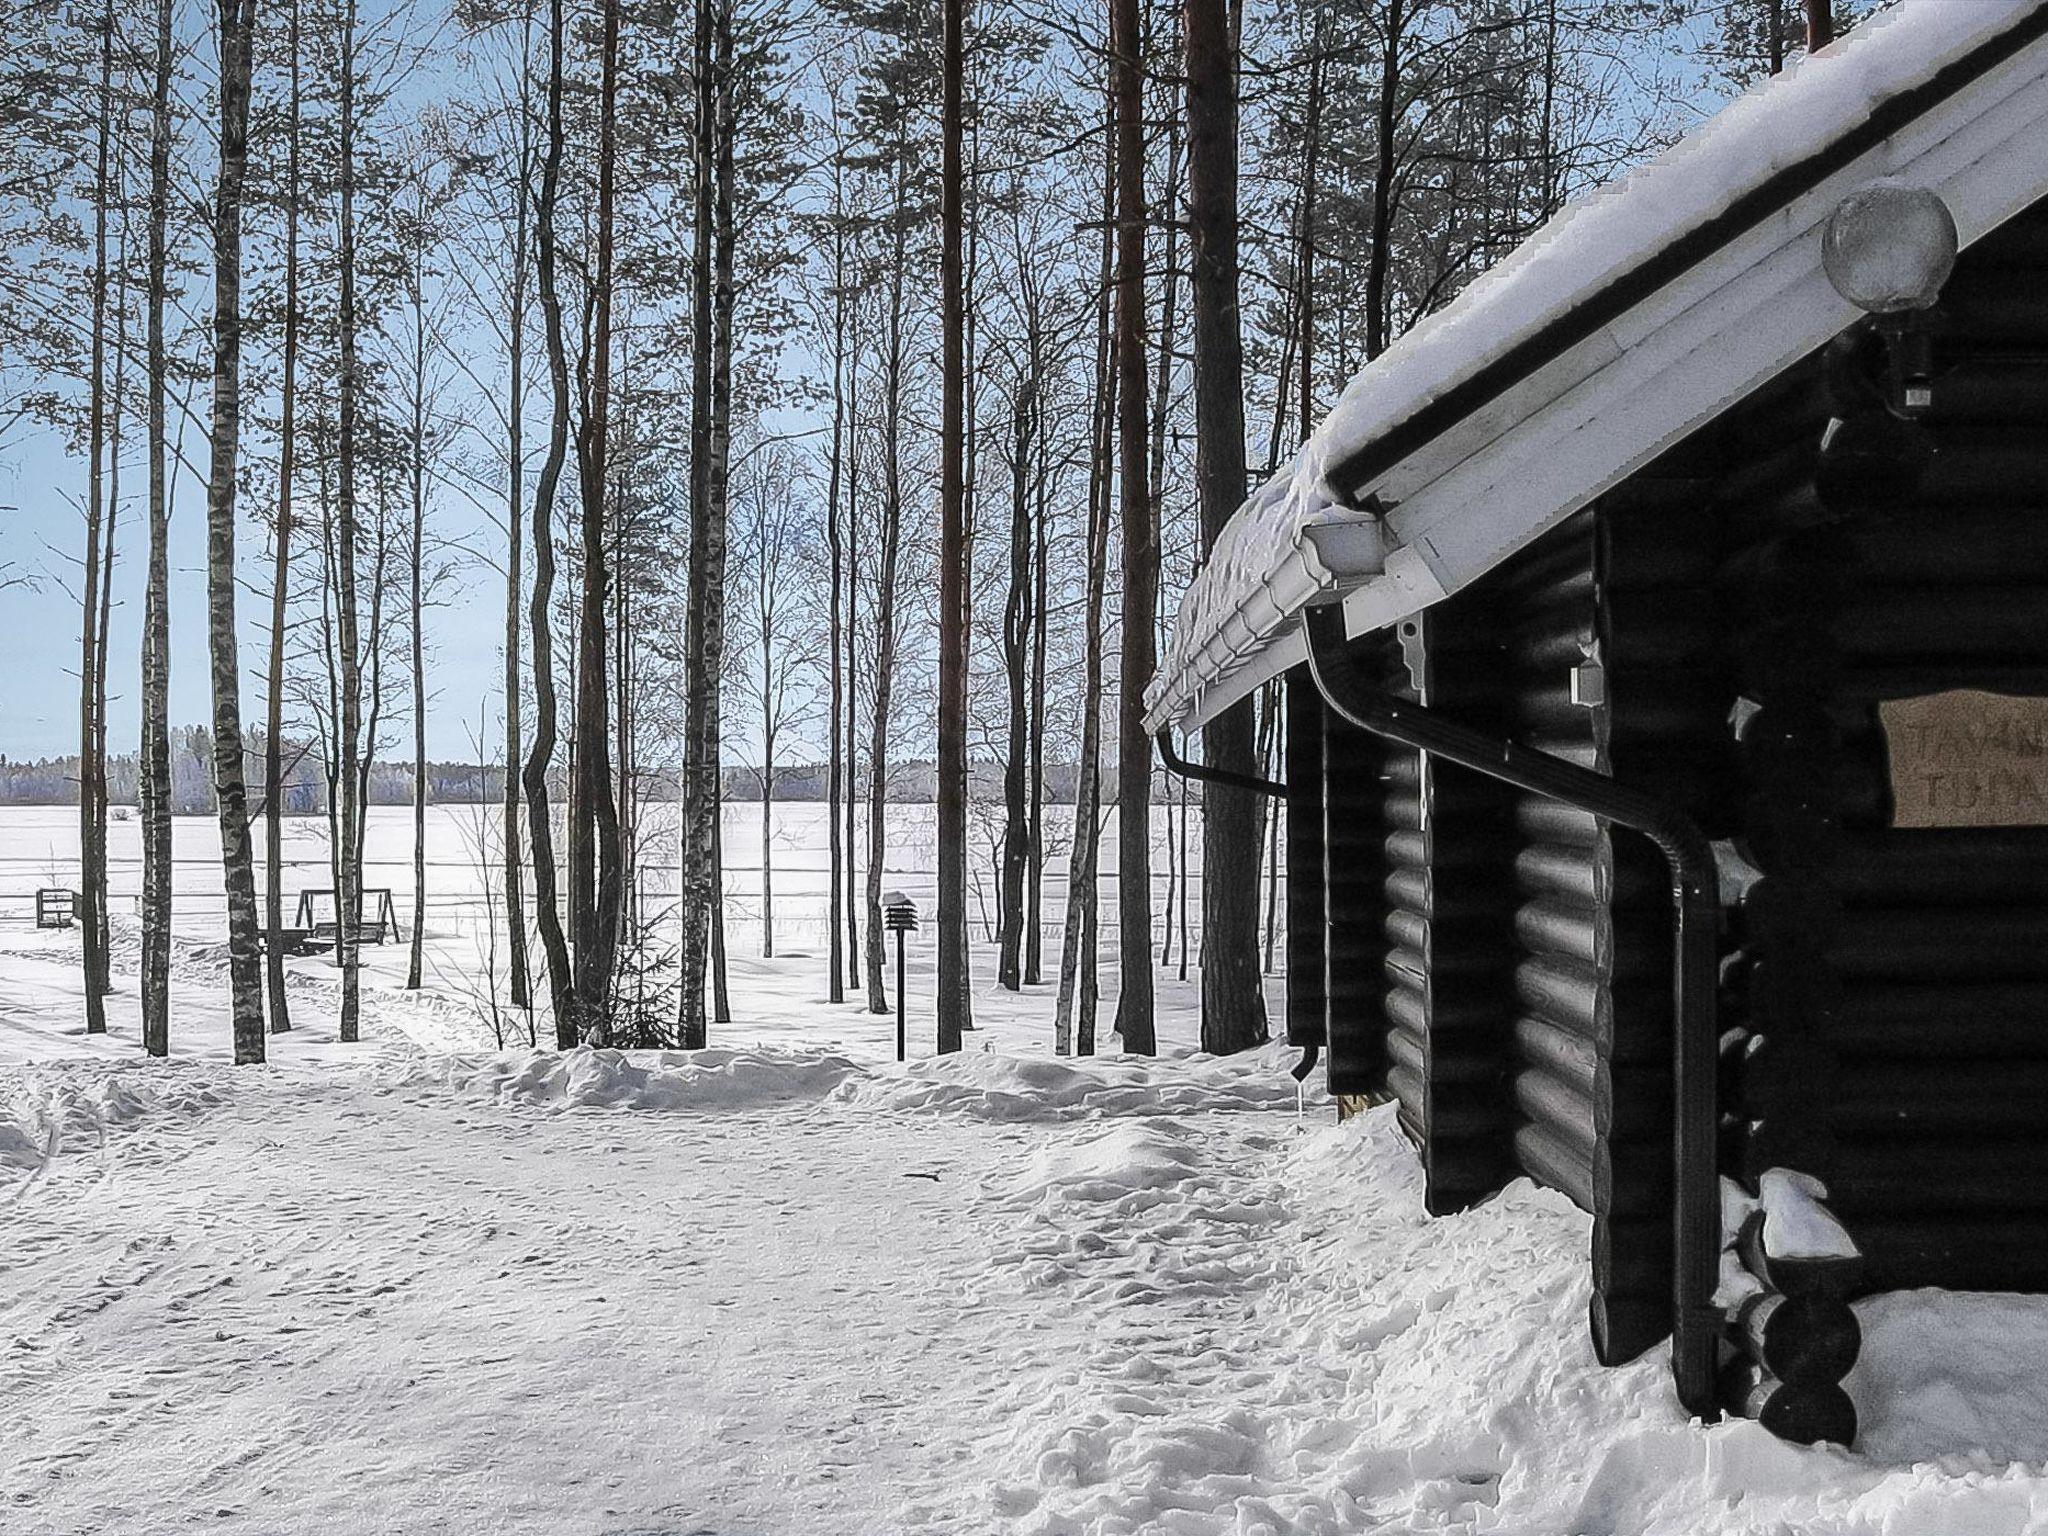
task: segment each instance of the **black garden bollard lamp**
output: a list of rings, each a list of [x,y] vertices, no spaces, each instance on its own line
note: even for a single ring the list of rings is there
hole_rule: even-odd
[[[905,934],[917,931],[919,924],[917,908],[909,898],[900,892],[891,892],[884,899],[884,923],[886,930],[896,935],[897,1061],[906,1060],[905,965]]]

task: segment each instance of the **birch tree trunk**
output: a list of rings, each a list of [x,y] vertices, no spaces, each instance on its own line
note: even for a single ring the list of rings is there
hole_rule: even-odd
[[[1001,854],[1000,931],[998,949],[998,984],[1012,992],[1021,989],[1021,948],[1026,917],[1025,882],[1029,857],[1027,666],[1030,634],[1033,623],[1029,483],[1031,453],[1032,393],[1037,383],[1026,367],[1015,382],[1012,405],[1010,559],[1003,628],[1005,672],[1008,692],[1007,741],[1004,778],[1005,820]]]
[[[420,188],[420,226],[412,234],[410,293],[413,315],[413,344],[409,434],[410,510],[408,550],[408,631],[413,739],[413,848],[414,910],[408,957],[407,990],[421,988],[426,914],[426,816],[428,795],[426,737],[427,708],[423,624],[424,600],[423,581],[425,516],[426,392],[425,254],[429,213],[425,185]]]
[[[571,871],[571,898],[578,941],[573,985],[579,1037],[607,1044],[609,1004],[622,900],[620,826],[610,769],[610,736],[606,658],[610,571],[606,537],[606,459],[611,431],[611,364],[613,320],[616,103],[620,24],[619,0],[604,0],[603,15],[597,202],[597,256],[591,294],[590,385],[577,446],[581,485],[583,579],[577,667],[576,748],[574,807],[577,836]]]
[[[511,1002],[530,1013],[532,1000],[522,881],[522,846],[518,766],[521,760],[520,613],[522,582],[526,288],[529,253],[529,191],[533,159],[526,107],[531,95],[531,11],[522,33],[517,175],[515,179],[512,272],[508,324],[509,359],[507,509],[508,528],[505,633],[505,732],[502,825],[503,859],[502,887],[507,919]]]
[[[148,490],[149,544],[142,661],[142,735],[139,780],[143,828],[141,1012],[144,1050],[155,1057],[168,1055],[170,927],[172,914],[172,822],[168,703],[169,608],[168,603],[168,495],[165,402],[168,372],[163,320],[167,297],[167,231],[170,189],[172,21],[170,0],[158,0],[156,28],[147,231],[148,284],[146,326],[148,393]]]
[[[284,927],[282,833],[285,767],[283,757],[285,655],[297,445],[297,371],[301,319],[299,301],[299,207],[301,192],[301,147],[300,2],[292,0],[287,45],[291,81],[287,133],[287,188],[279,473],[266,690],[265,793],[265,867],[266,979],[271,1033],[288,1033],[291,1025],[281,936]]]
[[[121,227],[112,389],[109,410],[109,451],[97,631],[97,649],[94,665],[94,741],[95,785],[100,823],[104,828],[109,809],[108,734],[109,660],[114,566],[121,504],[121,472],[125,413],[128,342],[128,273],[130,269],[129,225],[124,205]],[[103,991],[111,992],[111,943],[104,850],[102,843],[99,951],[97,973]]]
[[[547,135],[536,215],[536,263],[551,386],[551,413],[548,445],[536,486],[533,520],[535,575],[529,610],[535,697],[535,734],[523,771],[533,857],[536,917],[546,962],[557,1049],[570,1049],[577,1043],[571,962],[559,908],[547,777],[557,738],[557,705],[551,625],[555,568],[553,534],[554,501],[567,452],[569,383],[556,271],[555,214],[564,144],[563,0],[550,0]]]
[[[360,1019],[359,932],[361,905],[360,825],[363,818],[364,743],[362,739],[362,675],[356,571],[358,536],[357,444],[360,374],[356,280],[355,173],[356,0],[347,0],[343,11],[339,116],[339,308],[338,475],[336,493],[336,539],[337,641],[340,682],[338,762],[339,805],[336,863],[337,962],[341,970],[339,1037],[345,1043],[358,1040]]]
[[[683,820],[680,875],[679,1036],[684,1049],[700,1049],[707,1043],[706,990],[712,910],[718,786],[716,782],[716,661],[711,653],[714,616],[722,620],[722,594],[713,588],[713,543],[724,543],[711,477],[715,374],[713,235],[718,115],[714,65],[714,0],[697,0],[694,39],[695,89],[695,150],[693,166],[691,504],[687,567],[688,604],[685,641],[685,719],[682,776]]]
[[[889,269],[883,391],[881,545],[876,568],[874,613],[875,669],[870,725],[866,886],[866,956],[868,1007],[875,1014],[887,1013],[889,1005],[884,986],[883,877],[887,845],[886,810],[890,755],[888,737],[896,655],[895,611],[902,517],[900,454],[905,372],[905,279],[908,147],[900,142],[896,145],[892,255]]]
[[[247,158],[255,0],[219,0],[219,61],[220,148],[214,215],[215,255],[214,374],[208,508],[208,611],[213,700],[214,775],[228,913],[229,971],[234,1058],[238,1064],[263,1061],[266,1044],[258,912],[255,894],[239,692],[240,675],[236,621],[236,504],[240,414],[242,204]]]
[[[86,544],[82,570],[79,783],[80,831],[80,888],[78,895],[87,1034],[105,1034],[106,812],[105,765],[99,718],[103,688],[100,670],[106,418],[106,337],[109,278],[108,231],[112,113],[111,109],[113,12],[109,5],[98,20],[101,31],[98,131],[94,191],[94,260],[91,278],[89,444]]]
[[[713,171],[714,175],[712,409],[707,485],[713,516],[706,543],[705,663],[708,669],[707,706],[703,720],[705,754],[712,791],[712,944],[713,1022],[730,1023],[722,847],[722,707],[727,615],[725,599],[730,492],[733,330],[736,296],[734,278],[736,227],[733,0],[716,0],[713,37]]]

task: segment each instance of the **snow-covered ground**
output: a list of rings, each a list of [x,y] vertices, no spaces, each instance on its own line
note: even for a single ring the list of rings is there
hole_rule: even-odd
[[[131,1031],[133,945],[118,943],[115,1034],[90,1044],[76,1034],[76,936],[0,929],[0,1533],[455,1533],[1201,1533],[1444,1532],[1890,1536],[2048,1533],[2048,1320],[2029,1298],[1883,1298],[1865,1306],[1862,1452],[1785,1447],[1752,1424],[1688,1425],[1657,1357],[1605,1371],[1585,1342],[1587,1218],[1526,1182],[1460,1217],[1425,1218],[1414,1160],[1385,1111],[1339,1128],[1318,1093],[1300,1106],[1279,1046],[1238,1058],[1054,1060],[1044,1048],[1045,991],[999,1011],[982,991],[984,1029],[963,1056],[893,1063],[878,1019],[822,1003],[814,954],[735,965],[735,1027],[708,1053],[500,1052],[463,996],[370,989],[362,1044],[331,1040],[331,983],[314,962],[293,973],[299,1026],[261,1069],[226,1065],[223,985],[207,933],[180,940],[173,1062],[138,1060]],[[1190,1038],[1188,992],[1169,988],[1170,1041]]]

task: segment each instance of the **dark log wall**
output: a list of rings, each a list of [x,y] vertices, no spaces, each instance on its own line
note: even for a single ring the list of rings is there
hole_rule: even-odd
[[[1601,500],[1594,520],[1597,627],[1603,704],[1593,712],[1600,766],[1620,781],[1655,792],[1691,816],[1711,838],[1725,836],[1730,826],[1735,751],[1729,720],[1736,692],[1723,653],[1723,611],[1715,585],[1718,520],[1700,444],[1691,444]],[[1672,1047],[1674,1026],[1672,900],[1667,861],[1646,838],[1603,828],[1607,852],[1608,1017],[1600,1040],[1595,1120],[1599,1148],[1593,1204],[1594,1335],[1601,1359],[1630,1359],[1668,1331],[1674,1185]]]
[[[1394,779],[1413,786],[1390,794],[1387,851],[1389,1053],[1406,1121],[1421,1131],[1428,1208],[1435,1214],[1460,1209],[1500,1187],[1508,1173],[1509,1095],[1501,1067],[1508,1034],[1502,1002],[1512,983],[1513,955],[1505,942],[1515,905],[1505,855],[1511,833],[1512,795],[1494,781],[1426,754],[1403,753],[1395,761]],[[1432,708],[1497,727],[1503,696],[1500,642],[1483,594],[1454,600],[1399,627],[1407,690]]]
[[[1514,1156],[1519,1168],[1567,1193],[1593,1216],[1591,1324],[1597,1356],[1609,1363],[1631,1358],[1669,1332],[1671,1243],[1670,906],[1661,859],[1649,844],[1556,802],[1524,795],[1516,809],[1513,1024]],[[1673,687],[1697,692],[1697,564],[1671,558],[1654,522],[1690,502],[1696,524],[1702,492],[1683,479],[1631,488],[1578,516],[1496,576],[1511,682],[1509,729],[1518,739],[1552,754],[1661,789],[1674,765],[1690,766],[1678,722],[1662,702]]]
[[[1427,1077],[1429,970],[1429,881],[1423,810],[1425,775],[1421,754],[1391,743],[1381,743],[1381,922],[1385,941],[1380,1006],[1385,1031],[1386,1091],[1397,1103],[1401,1126],[1422,1150],[1425,1174],[1430,1165],[1430,1107]],[[1412,647],[1393,645],[1378,650],[1379,680],[1387,691],[1409,697],[1418,696]]]
[[[1540,797],[1516,795],[1508,854],[1515,905],[1504,947],[1512,958],[1510,1009],[1512,1048],[1503,1058],[1515,1111],[1512,1145],[1517,1165],[1592,1211],[1596,1208],[1596,1100],[1602,1039],[1612,1034],[1608,991],[1608,928],[1604,899],[1610,873],[1607,839],[1594,818]],[[1595,629],[1592,515],[1582,513],[1528,555],[1503,568],[1490,582],[1504,644],[1504,732],[1532,747],[1589,767],[1599,765],[1592,712],[1569,701],[1569,671],[1592,652]]]
[[[1385,864],[1386,751],[1381,743],[1339,722],[1327,722],[1323,734],[1323,854],[1327,920],[1326,1003],[1329,1090],[1341,1098],[1385,1095],[1387,1070],[1383,969],[1386,956],[1383,916]],[[1357,642],[1373,653],[1376,674],[1384,675],[1391,643],[1376,635]]]
[[[1327,935],[1323,880],[1323,755],[1324,721],[1320,697],[1305,669],[1297,668],[1286,680],[1287,770],[1286,825],[1286,1039],[1297,1049],[1327,1044]]]
[[[1744,840],[1764,875],[1742,910],[1744,998],[1753,1035],[1733,1076],[1739,1132],[1733,1149],[1748,1173],[1781,1164],[1821,1174],[1835,1210],[1865,1252],[1868,1287],[2048,1288],[2048,1113],[2048,829],[1894,829],[1878,702],[1963,687],[2048,696],[2048,304],[2048,217],[2037,209],[1965,254],[1942,302],[1931,434],[1937,449],[1917,494],[1834,498],[1815,481],[1813,456],[1789,465],[1750,509],[1776,525],[1735,560],[1750,597],[1741,647],[1744,690],[1762,707],[1744,734],[1743,755],[1751,790]],[[1817,505],[1842,520],[1802,530]]]
[[[1818,1174],[1867,1259],[1868,1286],[2048,1287],[2048,829],[1893,830],[1878,702],[1966,686],[2048,697],[2048,308],[2048,213],[2036,210],[1964,255],[1937,320],[1934,458],[1917,492],[1909,476],[1852,474],[1820,451],[1830,418],[1867,408],[1873,346],[1849,338],[1800,365],[1406,632],[1361,638],[1368,672],[1450,714],[1675,798],[1761,876],[1731,900],[1723,994],[1724,1171],[1748,1177],[1779,1166]],[[1383,747],[1318,715],[1327,953],[1302,962],[1323,972],[1332,1091],[1392,1098],[1423,1151],[1432,1211],[1469,1204],[1521,1170],[1563,1191],[1593,1215],[1593,1330],[1601,1359],[1631,1358],[1669,1331],[1671,1184],[1671,951],[1669,890],[1662,861],[1648,844],[1579,813]]]

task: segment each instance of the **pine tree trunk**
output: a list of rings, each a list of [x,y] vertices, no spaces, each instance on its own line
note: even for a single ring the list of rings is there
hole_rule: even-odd
[[[1153,674],[1159,551],[1148,480],[1147,395],[1144,333],[1146,216],[1144,185],[1143,63],[1138,0],[1113,0],[1112,33],[1117,175],[1116,297],[1118,454],[1123,592],[1120,639],[1118,767],[1118,885],[1120,986],[1116,1027],[1128,1052],[1148,1055],[1156,1053],[1151,941],[1150,822],[1152,743],[1144,727],[1144,691]]]
[[[140,776],[143,830],[141,1011],[144,1049],[152,1057],[168,1055],[170,928],[172,913],[172,821],[168,695],[169,619],[168,592],[168,501],[166,416],[167,361],[163,316],[167,299],[167,230],[170,188],[172,25],[170,0],[158,0],[150,155],[147,322],[149,545],[142,662],[142,734]]]
[[[828,1001],[837,1004],[845,1001],[845,946],[840,914],[847,895],[842,869],[841,796],[848,794],[846,748],[851,744],[845,721],[845,682],[842,649],[842,592],[843,572],[841,515],[846,417],[845,389],[847,309],[843,192],[837,180],[838,164],[835,160],[834,252],[833,408],[826,529],[829,561],[828,640],[829,703],[828,708],[829,755],[827,781],[828,827]]]
[[[296,458],[297,369],[301,319],[299,300],[299,241],[301,88],[299,0],[292,0],[287,45],[291,81],[287,149],[285,285],[279,472],[266,689],[265,796],[265,963],[271,1033],[289,1033],[291,1025],[282,936],[284,924],[282,838],[286,772],[283,759],[285,657]]]
[[[1299,420],[1299,440],[1305,445],[1312,431],[1315,418],[1314,386],[1316,197],[1319,154],[1321,147],[1325,57],[1327,40],[1320,15],[1315,35],[1315,56],[1311,64],[1308,102],[1304,134],[1299,241],[1297,260],[1298,296],[1296,305]],[[1275,392],[1285,396],[1284,379]]]
[[[1386,349],[1389,328],[1388,279],[1392,250],[1392,221],[1396,159],[1396,135],[1400,111],[1399,93],[1403,63],[1402,45],[1407,0],[1384,0],[1380,89],[1376,110],[1376,154],[1372,190],[1372,222],[1369,230],[1365,292],[1367,336],[1366,355],[1368,363]]]
[[[958,1052],[967,1008],[966,816],[967,568],[964,460],[966,367],[964,350],[966,321],[963,267],[963,33],[965,0],[945,0],[942,8],[941,211],[942,403],[941,407],[937,848],[937,1045],[940,1053]]]
[[[1055,1053],[1061,1055],[1094,1053],[1097,875],[1103,599],[1106,577],[1109,512],[1109,457],[1114,416],[1113,398],[1117,360],[1111,308],[1115,242],[1116,147],[1114,132],[1108,135],[1102,203],[1103,246],[1101,251],[1096,322],[1096,365],[1089,462],[1087,558],[1081,732],[1060,975],[1055,1004]]]
[[[1205,550],[1213,545],[1244,496],[1245,469],[1238,294],[1237,120],[1235,47],[1225,0],[1188,0],[1185,11],[1189,150],[1189,204],[1195,324],[1197,488]],[[1258,957],[1260,839],[1257,802],[1251,792],[1210,784],[1203,789],[1203,856],[1202,1047],[1218,1054],[1245,1049],[1266,1040],[1267,1028]],[[1248,775],[1255,770],[1252,703],[1247,699],[1225,711],[1204,733],[1205,755],[1212,766]]]
[[[861,902],[856,899],[858,865],[859,749],[858,716],[859,690],[858,656],[860,571],[859,550],[859,431],[860,419],[859,360],[861,353],[858,307],[851,309],[848,346],[845,607],[845,750],[846,796],[844,814],[845,900],[847,981],[849,992],[862,990]]]

